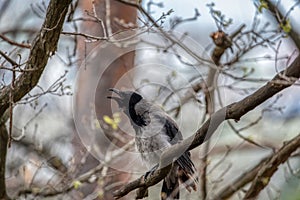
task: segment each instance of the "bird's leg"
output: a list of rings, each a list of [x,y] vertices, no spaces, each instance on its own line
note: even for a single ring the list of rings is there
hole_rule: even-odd
[[[153,168],[146,172],[144,176],[144,180],[145,180],[155,172],[158,168],[159,164],[156,164]]]

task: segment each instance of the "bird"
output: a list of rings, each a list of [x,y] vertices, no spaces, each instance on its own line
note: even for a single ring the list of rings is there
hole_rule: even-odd
[[[167,148],[182,141],[183,137],[175,121],[164,111],[160,107],[145,99],[138,93],[134,91],[122,91],[115,88],[111,88],[108,90],[117,95],[106,97],[116,101],[118,105],[129,119],[132,126],[135,131],[135,141],[136,147],[141,156],[142,160],[150,170],[143,176],[146,178],[158,168],[161,154]],[[178,159],[174,163],[170,171],[163,181],[161,192],[161,200],[172,199],[179,199],[179,184],[183,184],[189,192],[197,190],[198,177],[197,176],[195,166],[192,161],[190,152],[187,151],[182,153],[182,155],[178,155]]]

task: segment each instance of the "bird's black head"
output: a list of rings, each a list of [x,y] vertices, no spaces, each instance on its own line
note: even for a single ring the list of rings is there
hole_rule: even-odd
[[[111,91],[117,94],[119,96],[109,96],[106,98],[113,99],[118,103],[118,104],[121,109],[122,107],[123,112],[128,116],[131,121],[132,124],[135,128],[136,124],[138,126],[142,126],[146,125],[145,119],[143,119],[143,117],[137,114],[134,106],[144,98],[139,94],[135,92],[131,91],[122,91],[112,88],[108,90]]]
[[[117,89],[113,88],[109,89],[109,91],[111,91],[117,94],[119,96],[109,96],[106,98],[113,99],[118,103],[118,104],[120,108],[122,108],[125,113],[131,109],[134,109],[134,107],[139,101],[143,99],[143,97],[139,94],[135,92],[131,91],[121,91]]]

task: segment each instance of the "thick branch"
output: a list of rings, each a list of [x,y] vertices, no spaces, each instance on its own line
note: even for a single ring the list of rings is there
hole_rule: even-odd
[[[13,91],[13,98],[15,102],[19,101],[22,97],[26,95],[29,91],[35,87],[45,67],[50,56],[54,54],[56,50],[57,45],[69,4],[71,3],[71,0],[51,0],[48,7],[47,12],[44,23],[42,27],[34,41],[32,45],[30,53],[25,69],[26,72],[22,73],[15,81],[15,87]],[[11,90],[10,85],[2,89],[0,97],[0,116],[2,116],[5,111],[9,106],[9,98]]]
[[[277,170],[279,165],[285,162],[295,150],[299,148],[300,144],[300,133],[299,135],[284,144],[278,151],[278,152],[273,155],[270,160],[269,160],[262,165],[255,178],[251,185],[250,189],[249,189],[244,198],[245,199],[252,199],[256,197],[260,192],[262,190],[267,186],[270,180],[273,175]]]
[[[215,131],[223,121],[230,119],[234,119],[237,121],[243,116],[274,95],[293,84],[300,76],[300,56],[299,54],[292,64],[285,70],[279,73],[270,81],[255,92],[247,97],[238,102],[234,103],[223,108],[219,110],[210,117],[194,135],[184,140],[182,143],[174,145],[169,148],[162,154],[160,166],[162,167],[171,165],[169,164],[186,150],[191,150],[199,146],[205,142]],[[144,182],[143,184],[139,184],[137,181],[130,183],[131,187],[132,188],[149,187],[157,183],[161,180],[166,176],[168,172],[164,173],[155,174]],[[125,185],[124,187],[114,193],[118,197],[124,196],[131,191],[127,190]],[[283,81],[281,80],[287,81],[287,84],[277,84],[277,82]],[[134,187],[132,185],[132,183],[135,183]]]
[[[231,183],[227,186],[222,189],[219,193],[219,194],[214,197],[217,199],[229,199],[234,193],[238,191],[247,184],[252,181],[257,174],[260,168],[262,163],[264,163],[268,160],[269,160],[271,156],[269,156],[260,161],[260,162],[250,169],[242,174]]]
[[[280,18],[275,17],[279,25],[284,22],[283,21],[287,19],[284,19],[284,15],[270,0],[266,0],[266,1],[268,5],[268,10],[275,16],[279,15],[277,16]],[[293,27],[289,33],[289,35],[292,39],[299,50],[300,50],[300,40],[299,35],[294,29]],[[281,19],[282,21],[280,21]]]
[[[7,86],[1,90],[0,99],[0,119],[2,120],[0,124],[0,199],[8,199],[6,192],[5,183],[5,164],[7,147],[8,137],[7,131],[3,121],[5,112],[9,107],[11,98],[16,102],[20,100],[24,96],[34,87],[35,87],[47,63],[49,57],[54,54],[63,25],[66,14],[71,0],[51,0],[48,7],[46,17],[43,25],[32,45],[29,57],[27,63],[25,67],[25,71],[18,77],[14,83],[12,83],[13,87],[13,91],[11,91],[11,85]]]
[[[130,192],[138,188],[140,188],[140,189],[137,193],[136,199],[140,199],[143,198],[147,188],[158,183],[159,182],[168,174],[172,166],[172,163],[168,165],[155,171],[154,172],[151,176],[145,180],[144,176],[141,176],[140,178],[133,181],[129,183],[124,187],[121,188],[121,189],[114,192],[114,196],[116,199],[120,198],[124,196]],[[139,191],[143,191],[144,192],[139,192]]]
[[[216,66],[220,67],[220,60],[222,55],[223,55],[227,48],[230,48],[232,43],[231,42],[232,37],[227,36],[227,34],[220,30],[211,34],[211,37],[216,46],[215,47],[211,55],[212,59]],[[210,117],[215,111],[215,96],[214,94],[216,86],[216,81],[218,78],[218,70],[214,68],[210,68],[208,74],[206,83],[207,85],[207,89],[208,90],[204,91],[205,95],[206,107],[206,112]],[[209,141],[205,144],[204,149],[204,156],[202,160],[202,166],[201,181],[201,185],[202,195],[203,199],[206,199],[207,195],[207,178],[206,176],[208,163],[207,165],[208,153],[210,144]]]
[[[227,199],[231,197],[235,192],[239,190],[247,184],[252,181],[253,181],[251,188],[248,190],[247,195],[254,195],[251,197],[254,197],[262,190],[276,170],[279,165],[286,161],[293,151],[294,152],[300,145],[300,134],[291,140],[282,147],[278,152],[266,157],[262,160],[256,165],[249,170],[243,173],[230,184],[222,189],[219,193],[215,198],[220,199]],[[262,176],[263,173],[266,176]],[[250,198],[251,196],[246,197]]]
[[[9,199],[6,192],[5,175],[5,169],[6,157],[7,149],[8,137],[8,133],[5,124],[6,118],[4,121],[4,117],[2,118],[0,118],[0,199]]]

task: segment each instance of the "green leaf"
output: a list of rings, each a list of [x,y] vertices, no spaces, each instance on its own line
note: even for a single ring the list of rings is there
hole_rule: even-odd
[[[98,191],[98,197],[99,199],[103,199],[104,195],[103,191]]]
[[[243,72],[243,75],[246,75],[248,71],[248,68],[244,66],[242,67],[241,68]]]
[[[113,119],[106,115],[104,115],[103,118],[104,122],[110,125],[114,123]]]
[[[177,75],[177,73],[174,69],[171,74],[172,77],[176,77]]]
[[[217,10],[215,10],[214,13],[216,15],[219,17],[221,16],[221,11]]]
[[[80,181],[76,180],[73,182],[74,189],[76,189],[77,190],[82,184]]]
[[[261,180],[264,186],[265,186],[269,183],[270,179],[269,177],[263,177]]]
[[[268,9],[268,5],[267,2],[263,1],[265,0],[260,0],[260,4],[258,8],[258,10],[261,14],[262,12],[263,9]]]
[[[250,141],[254,141],[254,140],[253,136],[249,136],[246,138]]]
[[[118,128],[118,124],[121,122],[120,113],[114,113],[113,116],[113,118],[108,117],[110,116],[104,115],[103,118],[104,122],[111,126],[114,129],[112,130],[117,130]]]
[[[284,32],[288,34],[288,32],[289,34],[292,28],[291,23],[290,25],[290,20],[288,19],[286,20],[280,24],[280,26]]]

